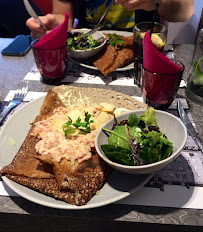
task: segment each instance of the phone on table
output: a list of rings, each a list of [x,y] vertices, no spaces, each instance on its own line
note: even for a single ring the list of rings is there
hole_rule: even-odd
[[[26,55],[29,50],[30,50],[31,44],[33,40],[33,37],[30,35],[19,35],[14,38],[14,39],[10,44],[1,51],[2,55],[9,56],[22,56]]]

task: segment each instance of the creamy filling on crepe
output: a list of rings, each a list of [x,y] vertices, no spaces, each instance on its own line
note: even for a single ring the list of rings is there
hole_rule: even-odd
[[[63,159],[70,161],[73,165],[77,159],[78,164],[79,163],[92,158],[92,148],[94,148],[94,143],[96,136],[97,132],[101,127],[102,125],[113,117],[113,111],[115,107],[109,104],[104,104],[102,105],[96,105],[83,108],[75,107],[77,108],[71,107],[68,108],[64,107],[60,107],[54,110],[53,115],[44,120],[35,123],[35,126],[32,135],[39,138],[40,140],[35,146],[36,152],[43,157],[43,160],[47,160],[51,163],[52,161],[59,162]],[[85,120],[85,112],[92,116],[91,117],[92,123],[89,125],[91,130],[90,133],[85,133],[72,125],[68,126],[69,133],[66,136],[64,126],[68,120],[75,124],[79,118],[83,123]],[[107,110],[108,112],[104,111]]]

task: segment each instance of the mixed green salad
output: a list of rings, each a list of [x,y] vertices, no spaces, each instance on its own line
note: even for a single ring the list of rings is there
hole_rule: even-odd
[[[129,119],[118,122],[114,116],[114,122],[112,130],[107,129],[103,127],[103,131],[107,134],[108,138],[108,144],[101,145],[101,148],[106,156],[112,161],[121,164],[133,166],[143,165],[156,162],[168,158],[172,154],[173,148],[172,143],[168,141],[167,137],[161,132],[157,124],[155,116],[155,111],[153,107],[148,107],[142,115],[138,116],[134,113],[130,114]]]
[[[67,44],[70,49],[75,50],[85,50],[93,48],[100,46],[102,42],[100,41],[94,40],[92,36],[90,35],[86,37],[85,35],[84,37],[84,33],[78,32],[73,32],[69,31],[68,34]]]
[[[201,57],[194,63],[193,67],[193,71],[191,77],[192,75],[192,81],[194,84],[195,85],[203,85],[203,73],[200,68],[200,63],[203,57]]]

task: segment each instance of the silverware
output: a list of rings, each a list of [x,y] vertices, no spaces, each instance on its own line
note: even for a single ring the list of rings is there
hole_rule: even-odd
[[[111,6],[114,2],[114,0],[112,0],[110,4],[107,8],[105,12],[104,13],[95,27],[91,30],[82,36],[88,36],[92,34],[101,29],[101,26],[100,26],[106,15]]]
[[[1,125],[10,111],[22,102],[28,91],[28,81],[22,81],[21,83],[20,81],[18,88],[15,93],[13,98],[8,105],[2,112],[0,115],[0,125]]]
[[[34,18],[44,29],[46,32],[47,30],[47,29],[45,25],[43,24],[34,10],[28,0],[23,0],[25,7],[30,16]]]
[[[193,138],[194,140],[197,144],[201,151],[203,152],[203,144],[201,139],[197,133],[190,120],[184,109],[180,100],[178,100],[178,110],[180,117],[182,121],[185,125],[188,131]]]

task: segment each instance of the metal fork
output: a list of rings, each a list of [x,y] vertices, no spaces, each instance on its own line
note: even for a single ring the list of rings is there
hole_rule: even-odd
[[[101,23],[105,17],[107,13],[109,10],[109,9],[111,6],[111,5],[116,1],[112,0],[110,4],[107,8],[105,12],[104,13],[95,27],[91,30],[82,36],[86,36],[86,37],[101,29],[102,26],[101,25],[100,27]]]
[[[22,102],[28,91],[28,81],[21,81],[19,84],[18,89],[16,90],[13,98],[10,102],[8,106],[4,109],[0,115],[0,125],[2,125],[2,124],[9,112]]]

